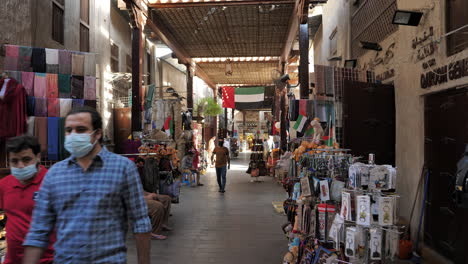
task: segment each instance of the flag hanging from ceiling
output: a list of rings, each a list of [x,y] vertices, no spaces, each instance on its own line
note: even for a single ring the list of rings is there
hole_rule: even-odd
[[[222,87],[222,90],[223,108],[235,108],[235,87],[231,87],[225,86],[227,87]]]
[[[249,109],[262,109],[265,97],[265,87],[237,87],[235,90],[235,108],[240,110]]]
[[[296,130],[301,133],[304,133],[308,127],[310,122],[310,121],[306,116],[300,115],[299,115],[293,127]]]
[[[164,130],[168,137],[169,136],[170,136],[174,134],[173,123],[172,117],[170,115],[166,120],[164,124]]]

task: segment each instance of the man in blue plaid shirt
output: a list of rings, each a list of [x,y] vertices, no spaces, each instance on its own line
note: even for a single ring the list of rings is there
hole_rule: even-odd
[[[126,235],[129,219],[135,235],[139,264],[149,264],[150,238],[151,225],[143,195],[142,187],[136,166],[128,159],[112,153],[99,144],[102,137],[102,120],[99,114],[95,109],[87,108],[73,110],[67,115],[65,123],[65,147],[72,155],[68,158],[52,166],[46,176],[36,199],[36,205],[30,230],[24,242],[25,250],[24,264],[37,264],[48,243],[50,233],[55,229],[57,234],[57,240],[54,247],[56,251],[54,263],[63,264],[120,264],[126,263]]]

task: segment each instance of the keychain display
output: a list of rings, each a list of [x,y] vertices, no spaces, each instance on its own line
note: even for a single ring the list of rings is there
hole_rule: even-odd
[[[371,222],[371,214],[370,205],[371,207],[370,197],[367,195],[358,195],[360,196],[356,196],[356,221],[358,225],[369,226],[370,226]]]
[[[328,180],[323,180],[321,181],[320,182],[320,197],[321,201],[325,201],[323,202],[330,200],[330,194]]]
[[[381,166],[376,166],[371,169],[370,171],[369,188],[373,190],[386,190],[395,189],[396,181],[396,169],[391,166],[387,165],[379,165]]]
[[[394,203],[395,199],[392,197],[379,197],[379,225],[384,226],[390,226],[394,224]]]
[[[356,228],[354,227],[347,227],[346,230],[346,235],[345,240],[346,238],[345,245],[345,254],[347,257],[354,258],[356,255],[356,242],[355,244],[356,236]]]
[[[371,228],[370,231],[370,242],[369,246],[370,250],[370,259],[373,260],[381,260],[382,258],[382,231],[379,229],[375,228]]]
[[[350,188],[357,189],[367,187],[369,183],[370,171],[370,169],[374,166],[369,164],[359,163],[360,162],[350,165],[349,170],[349,174],[348,183]]]
[[[342,192],[342,198],[340,214],[343,219],[350,221],[352,220],[352,215],[351,210],[352,212],[351,203],[351,194],[347,192]]]

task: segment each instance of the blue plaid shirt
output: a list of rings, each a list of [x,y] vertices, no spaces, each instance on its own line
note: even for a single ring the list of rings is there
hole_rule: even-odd
[[[84,171],[77,163],[76,159],[71,157],[54,165],[48,172],[43,182],[37,198],[30,230],[23,245],[45,248],[48,244],[49,234],[55,227],[57,234],[57,240],[54,246],[56,251],[54,263],[65,264],[96,264],[100,263],[115,264],[126,263],[126,248],[125,244],[128,225],[127,218],[132,222],[133,233],[146,233],[151,231],[151,225],[138,172],[136,166],[128,159],[112,153],[104,147],[95,158],[88,170]]]

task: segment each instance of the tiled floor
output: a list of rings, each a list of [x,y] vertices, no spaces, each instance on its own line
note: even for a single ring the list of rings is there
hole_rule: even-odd
[[[285,217],[275,213],[272,205],[272,201],[283,201],[286,197],[284,190],[270,177],[261,177],[264,182],[260,183],[252,183],[249,175],[245,173],[248,163],[247,154],[241,154],[233,163],[227,176],[228,180],[225,194],[218,193],[215,171],[211,171],[201,178],[205,186],[195,188],[183,187],[181,191],[180,204],[173,206],[170,224],[175,230],[168,233],[169,238],[164,241],[151,241],[151,251],[152,263],[177,264],[204,264],[208,263],[231,264],[266,264],[281,263],[283,256],[287,250],[287,241],[282,234],[281,225],[286,221]],[[136,251],[134,241],[131,237],[128,243],[128,263],[136,263]]]

